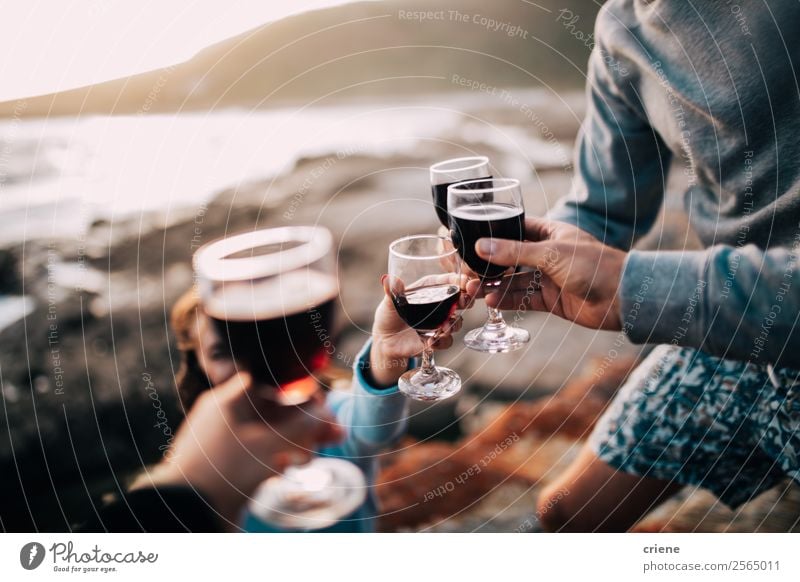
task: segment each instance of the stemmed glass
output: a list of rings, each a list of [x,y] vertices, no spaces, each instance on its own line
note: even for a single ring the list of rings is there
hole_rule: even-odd
[[[435,235],[416,235],[402,238],[391,243],[388,263],[390,292],[393,303],[400,317],[418,333],[424,344],[421,366],[404,374],[399,381],[399,390],[412,399],[427,401],[443,400],[456,394],[461,389],[461,378],[452,369],[436,366],[433,355],[433,344],[441,332],[452,323],[452,317],[458,305],[460,290],[459,262],[455,255],[456,251],[447,238]]]
[[[269,421],[270,410],[277,415],[285,414],[288,408],[311,401],[318,395],[321,387],[314,375],[328,363],[329,355],[324,342],[332,329],[338,286],[332,252],[333,240],[329,231],[319,227],[286,227],[254,231],[230,237],[206,245],[195,253],[194,265],[202,306],[219,336],[228,341],[237,368],[250,372],[266,404],[265,421]],[[264,522],[285,529],[310,530],[328,527],[356,510],[366,498],[366,482],[363,474],[354,464],[341,459],[315,458],[306,465],[289,467],[279,476],[268,479],[260,487],[250,505],[251,512]],[[297,409],[296,414],[310,413]]]
[[[466,265],[479,277],[484,288],[490,290],[500,285],[503,277],[511,269],[482,260],[475,251],[475,243],[481,238],[496,238],[522,241],[524,234],[524,210],[519,179],[509,179],[491,178],[483,180],[472,180],[451,185],[448,189],[448,210],[453,243]],[[487,353],[501,353],[521,349],[531,338],[527,331],[507,324],[499,310],[488,306],[488,320],[483,327],[468,332],[465,337],[465,344],[472,349]]]
[[[492,178],[489,166],[489,159],[485,156],[472,156],[451,159],[436,163],[430,167],[430,178],[433,201],[438,218],[445,227],[449,228],[449,223],[447,203],[447,189],[452,184],[469,180]]]

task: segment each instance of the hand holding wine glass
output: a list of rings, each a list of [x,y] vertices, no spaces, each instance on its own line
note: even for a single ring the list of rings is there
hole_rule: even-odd
[[[430,401],[448,398],[460,390],[461,384],[459,376],[452,370],[436,366],[433,359],[434,343],[441,341],[440,336],[451,333],[454,322],[453,316],[459,305],[466,305],[468,299],[461,299],[461,291],[466,280],[458,272],[458,262],[447,260],[456,250],[446,248],[441,237],[434,235],[417,235],[400,239],[390,244],[389,276],[385,283],[395,311],[408,327],[400,332],[406,336],[396,339],[398,344],[404,344],[409,348],[422,347],[422,360],[420,368],[407,372],[400,377],[398,385],[401,392],[414,399]],[[414,328],[419,343],[411,341],[408,328]]]
[[[396,385],[402,375],[407,370],[409,358],[420,355],[425,345],[419,334],[402,319],[393,304],[389,282],[390,278],[388,274],[381,277],[381,282],[385,295],[383,299],[376,309],[372,331],[373,344],[370,353],[370,374],[373,384],[378,388]],[[453,342],[452,334],[458,332],[462,325],[462,317],[456,312],[451,316],[449,321],[442,327],[432,343],[434,351],[446,350],[452,346]],[[458,300],[458,311],[471,307],[472,300],[465,290],[469,279],[461,275],[459,282],[461,293]]]
[[[469,281],[468,288],[479,297],[485,294],[487,304],[500,309],[516,309],[522,304],[526,309],[549,312],[584,326],[596,329],[619,330],[622,325],[620,319],[618,290],[627,254],[602,243],[591,235],[572,225],[543,218],[527,218],[525,242],[485,239],[477,241],[475,250],[482,258],[501,264],[520,264],[533,270],[505,277],[501,285],[484,289],[475,281]]]

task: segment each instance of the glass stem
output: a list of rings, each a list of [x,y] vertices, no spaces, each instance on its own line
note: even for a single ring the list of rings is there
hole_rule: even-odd
[[[487,305],[488,320],[485,326],[496,329],[503,329],[506,325],[500,310]],[[497,287],[501,284],[502,280],[498,279],[499,280],[484,281],[484,287],[491,289]]]
[[[422,352],[422,361],[420,367],[422,373],[426,375],[431,375],[435,374],[434,352],[432,346],[433,338],[425,335],[421,335],[424,345]]]
[[[501,327],[505,325],[505,322],[501,310],[487,306],[488,318],[487,324],[492,326]]]

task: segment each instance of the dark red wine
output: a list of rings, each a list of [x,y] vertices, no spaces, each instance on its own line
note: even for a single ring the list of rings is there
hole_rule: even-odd
[[[475,242],[481,238],[491,238],[506,239],[522,241],[524,232],[524,209],[515,206],[499,203],[488,204],[470,204],[462,206],[450,211],[451,224],[450,228],[453,232],[453,244],[466,264],[482,279],[491,280],[500,278],[508,268],[484,261],[475,253]]]
[[[402,295],[392,296],[393,303],[400,317],[411,327],[420,332],[432,332],[445,324],[456,308],[459,292],[459,286],[446,284],[420,287],[405,290]]]
[[[432,185],[432,195],[433,201],[438,218],[443,225],[450,228],[447,207],[447,190],[450,185],[460,183],[458,182],[445,183],[447,184]],[[488,181],[484,184],[479,182],[465,186],[468,188],[482,188],[491,187],[492,183],[492,177],[489,176],[476,179]],[[488,192],[480,195],[476,202],[492,202],[492,193]]]
[[[278,387],[283,392],[298,391],[297,395],[284,394],[290,401],[301,402],[309,397],[298,392],[313,392],[316,386],[315,374],[326,365],[334,351],[332,334],[337,288],[335,278],[316,272],[304,272],[300,271],[265,282],[239,282],[227,283],[205,304],[205,310],[211,318],[220,337],[227,342],[238,366],[250,372],[257,383]]]

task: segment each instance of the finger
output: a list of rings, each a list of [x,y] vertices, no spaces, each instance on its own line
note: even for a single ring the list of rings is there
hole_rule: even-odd
[[[496,294],[491,294],[486,297],[486,303],[488,306],[503,310],[520,311],[550,311],[546,301],[542,292],[538,292],[534,294],[524,291],[517,291],[504,295]]]
[[[394,297],[398,297],[403,295],[405,291],[405,284],[400,278],[388,275],[383,275],[381,279],[385,294],[390,300]]]
[[[408,287],[412,288],[416,288],[424,286],[437,285],[455,285],[461,288],[463,284],[461,276],[451,272],[446,272],[444,273],[438,273],[424,276],[416,280],[413,284]]]
[[[240,371],[225,382],[201,394],[200,399],[213,399],[215,407],[224,408],[236,417],[247,418],[257,414],[254,409],[254,402],[258,400],[258,387],[248,372]]]
[[[472,308],[475,302],[475,298],[472,294],[465,293],[464,298],[460,301],[459,305],[460,305],[459,309],[463,310],[467,310]]]
[[[499,285],[491,289],[491,293],[498,293],[502,295],[515,292],[522,291],[533,293],[540,288],[543,276],[542,272],[537,269],[532,271],[523,271],[504,277]]]
[[[244,396],[249,391],[253,389],[254,383],[251,375],[246,371],[241,371],[213,389],[213,393],[215,397],[228,400],[235,400]]]
[[[552,237],[556,222],[545,218],[536,217],[527,217],[525,220],[525,231],[526,239],[530,241],[543,241]]]
[[[461,327],[463,319],[459,314],[455,313],[451,314],[446,321],[439,329],[436,333],[437,333],[436,337],[443,337],[451,334],[459,330]]]
[[[560,296],[560,289],[544,275],[539,282],[539,287],[510,288],[504,293],[498,291],[487,294],[486,301],[488,306],[504,310],[515,310],[552,311],[554,302],[552,298]]]
[[[480,279],[471,279],[467,284],[466,291],[467,293],[473,301],[477,298],[482,298],[484,295],[483,290]]]
[[[306,437],[300,438],[276,432],[266,425],[255,425],[242,428],[238,431],[238,443],[254,458],[258,460],[271,470],[280,472],[290,465],[307,463],[313,456],[316,445],[314,441]]]
[[[558,248],[552,241],[540,242],[523,242],[501,239],[482,238],[476,242],[475,249],[478,255],[485,260],[500,265],[514,267],[521,265],[538,269],[547,273],[554,267],[560,255]]]
[[[280,416],[277,420],[270,414],[268,423],[271,429],[279,434],[289,443],[300,445],[302,444],[307,448],[312,449],[321,444],[332,444],[342,441],[345,435],[344,431],[331,414],[325,405],[317,402],[311,402],[295,407],[284,407],[290,414]]]
[[[459,286],[460,292],[457,304],[457,309],[465,310],[470,308],[474,302],[474,297],[470,295],[468,290],[470,279],[466,274],[457,275],[457,281]]]
[[[448,333],[453,333],[458,332],[461,328],[463,324],[463,316],[457,315],[451,319],[451,323],[447,329]]]
[[[467,285],[467,292],[470,296],[472,301],[486,296],[487,290],[480,279],[471,279]],[[503,275],[503,281],[509,280],[513,280],[514,277],[519,277],[520,273]]]
[[[445,350],[450,348],[453,343],[453,339],[451,335],[448,334],[437,337],[432,344],[432,348],[435,350]]]
[[[522,291],[515,291],[504,294],[493,292],[486,296],[486,302],[487,306],[498,309],[512,311],[522,310],[523,311],[527,310],[542,311],[546,310],[540,293],[532,294]]]
[[[394,277],[388,274],[381,275],[380,281],[386,297],[391,300],[394,297],[402,295],[405,290],[405,285],[402,280],[397,277]]]

